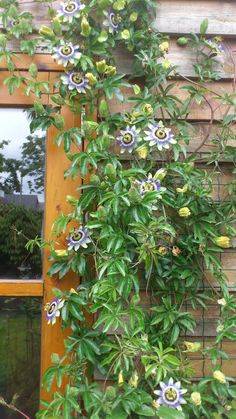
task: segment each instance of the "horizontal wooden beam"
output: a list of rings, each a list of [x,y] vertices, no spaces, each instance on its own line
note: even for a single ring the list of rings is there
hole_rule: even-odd
[[[23,297],[42,297],[43,295],[43,281],[41,280],[29,280],[31,279],[23,280],[7,280],[2,279],[4,280],[0,280],[0,296]]]
[[[46,50],[43,52],[38,50],[38,53],[31,57],[27,55],[20,52],[19,43],[18,39],[13,41],[7,46],[17,54],[12,56],[12,60],[17,70],[23,71],[27,71],[33,62],[37,67],[39,72],[50,71],[65,71],[63,66],[57,64],[57,63]],[[8,70],[6,60],[3,58],[0,62],[0,70]]]
[[[189,45],[180,48],[176,42],[177,38],[171,38],[169,44],[170,43],[169,52],[167,56],[172,66],[176,66],[177,77],[178,79],[179,75],[192,78],[197,77],[192,65],[197,63],[196,51]],[[214,71],[215,69],[221,79],[233,79],[234,75],[234,61],[236,58],[236,40],[232,39],[222,40],[225,51],[224,53],[215,57]],[[119,73],[123,73],[129,75],[133,73],[133,64],[134,62],[132,53],[125,49],[124,46],[118,46],[114,51],[114,56]],[[160,59],[160,64],[164,59]]]
[[[193,32],[198,33],[202,20],[207,18],[209,22],[209,26],[208,33],[211,35],[220,35],[235,36],[236,14],[236,5],[234,0],[203,0],[199,1],[193,0],[161,0],[157,8],[156,18],[153,25],[157,29],[161,32],[173,34],[185,34]],[[37,28],[49,24],[50,20],[47,14],[47,5],[39,2],[30,2],[26,0],[21,0],[20,5],[20,10],[31,12],[34,17],[34,23]],[[59,0],[53,2],[53,6],[56,10],[59,8],[60,2]]]
[[[206,0],[202,1],[192,0],[161,0],[157,12],[155,21],[153,25],[155,29],[157,29],[161,32],[173,34],[178,34],[199,33],[201,23],[204,19],[208,19],[209,25],[207,33],[211,35],[236,36],[235,30],[236,20],[236,4],[234,0]]]
[[[223,118],[227,113],[233,113],[235,112],[233,108],[231,110],[227,105],[222,103],[222,99],[218,100],[217,95],[220,95],[219,98],[226,93],[231,95],[234,92],[232,82],[226,81],[222,81],[218,82],[213,82],[204,86],[210,89],[212,93],[206,93],[206,100],[202,99],[202,103],[199,105],[193,100],[190,106],[190,110],[188,116],[189,120],[211,121],[211,108],[214,112],[213,120],[219,120]],[[134,96],[133,89],[127,88],[123,88],[122,91],[124,98],[123,103],[114,98],[109,101],[109,109],[112,114],[119,112],[123,113],[132,111],[134,103],[127,100],[129,97]],[[179,99],[184,102],[188,97],[189,99],[189,94],[183,87],[187,85],[191,85],[191,81],[176,81],[173,87],[168,93],[168,95],[174,95]],[[161,112],[157,112],[157,117],[162,119]],[[168,119],[168,115],[165,115],[167,119]],[[163,89],[165,86],[163,83]],[[209,106],[209,102],[211,105],[211,107]]]

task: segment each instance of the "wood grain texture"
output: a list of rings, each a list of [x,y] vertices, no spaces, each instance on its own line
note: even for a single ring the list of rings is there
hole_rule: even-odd
[[[168,58],[173,66],[177,66],[176,73],[177,71],[176,78],[183,76],[192,78],[197,77],[193,67],[193,64],[197,63],[197,59],[195,50],[191,46],[181,47],[176,43],[176,38],[171,38],[169,43],[170,43]],[[222,43],[225,49],[225,52],[215,58],[216,64],[215,62],[214,69],[218,71],[220,79],[230,79],[234,77],[236,54],[235,56],[236,46],[236,41],[233,39],[224,39]],[[115,59],[118,70],[121,74],[132,74],[134,62],[132,53],[125,49],[124,47],[118,46],[114,52]],[[160,59],[160,63],[164,60]]]
[[[58,65],[48,52],[46,44],[39,45],[36,51],[37,53],[34,57],[30,57],[24,54],[20,53],[20,42],[15,39],[8,43],[8,48],[18,53],[16,57],[13,57],[13,62],[15,63],[16,67],[22,70],[28,68],[32,61],[37,65],[40,71],[45,71],[49,70],[56,71],[64,67]],[[196,77],[196,74],[193,68],[193,64],[197,62],[195,50],[189,46],[183,47],[178,46],[176,42],[176,38],[171,38],[168,57],[172,65],[177,67],[176,71],[177,71],[176,77],[184,76],[192,78]],[[236,40],[232,39],[225,39],[221,42],[225,49],[225,53],[215,58],[216,63],[214,67],[219,73],[219,77],[223,79],[232,79],[234,75],[234,62],[236,59]],[[114,57],[119,73],[128,74],[126,75],[132,74],[134,61],[132,53],[127,50],[122,46],[118,45],[114,51]],[[5,60],[3,59],[0,63],[0,69],[7,69]],[[162,62],[161,58],[158,62]]]
[[[200,24],[206,17],[209,22],[208,34],[213,35],[222,35],[235,36],[236,14],[236,4],[234,0],[206,0],[202,1],[190,0],[161,0],[158,8],[157,9],[157,15],[153,27],[161,32],[167,32],[171,34],[187,34],[192,32],[199,33]]]
[[[1,106],[13,106],[17,107],[21,106],[24,107],[32,105],[36,97],[32,94],[26,96],[25,90],[25,86],[22,84],[20,88],[16,88],[13,95],[9,94],[8,86],[3,84],[3,82],[10,74],[6,71],[1,71],[0,74],[0,102]],[[38,74],[38,81],[49,81],[49,72],[43,72]],[[42,104],[47,106],[48,102],[48,95],[44,94],[42,97]],[[28,73],[23,71],[21,74],[22,76],[27,77]]]
[[[69,164],[62,147],[58,147],[55,143],[55,138],[57,134],[57,128],[53,127],[48,130],[46,154],[46,181],[45,212],[45,239],[49,239],[52,229],[52,225],[55,220],[62,212],[67,213],[71,210],[71,206],[66,201],[66,195],[72,195],[77,196],[76,189],[81,184],[81,179],[72,180],[71,178],[64,179],[64,171],[68,168]],[[42,375],[51,364],[51,355],[53,352],[58,353],[60,357],[65,354],[64,344],[64,340],[68,334],[68,330],[62,332],[61,324],[59,320],[54,326],[48,325],[45,315],[43,315],[42,322],[42,347],[41,360],[42,358],[41,369]],[[44,269],[43,273],[44,285],[44,305],[54,299],[53,288],[58,288],[62,290],[67,290],[73,287],[74,289],[79,283],[79,277],[73,273],[68,274],[63,280],[59,280],[57,276],[49,277],[47,274],[50,264],[48,258],[50,253],[50,249],[45,249],[44,256]],[[62,115],[65,121],[65,130],[78,125],[78,119],[66,106],[62,110]],[[52,394],[56,389],[56,385],[54,385],[49,395],[44,388],[41,392],[41,399],[50,400]],[[61,243],[60,248],[65,248],[65,235],[57,239]]]
[[[64,67],[60,65],[58,65],[56,61],[52,58],[50,54],[46,53],[37,53],[35,56],[31,57],[25,54],[19,53],[18,52],[19,50],[18,41],[16,41],[12,44],[12,48],[17,54],[11,58],[17,70],[23,71],[27,71],[32,62],[33,63],[37,66],[39,72],[48,71],[62,71]],[[0,70],[3,71],[3,70],[7,71],[7,66],[5,58],[3,58],[0,62]]]
[[[187,34],[193,32],[199,32],[200,24],[204,18],[208,18],[209,22],[209,26],[208,33],[211,35],[220,35],[235,36],[236,13],[236,4],[234,0],[224,0],[223,2],[220,0],[202,0],[198,1],[194,0],[161,0],[159,5],[157,7],[157,15],[153,25],[153,26],[161,32],[173,34]],[[34,19],[34,23],[37,29],[38,28],[49,23],[49,19],[47,15],[47,5],[37,2],[21,0],[19,9],[33,13]],[[60,1],[53,1],[53,6],[57,11]]]
[[[37,280],[29,279],[27,280],[1,280],[0,283],[0,296],[14,296],[12,297],[21,296],[32,296],[39,297],[43,296],[43,281],[41,280]]]
[[[221,96],[225,94],[233,94],[233,86],[231,82],[225,81],[221,81],[219,82],[213,82],[210,84],[206,85],[206,87],[212,90],[215,94],[211,93],[206,93],[206,100],[202,99],[202,103],[199,105],[193,99],[190,105],[188,117],[189,120],[211,121],[211,106],[214,113],[214,120],[219,120],[223,118],[227,113],[234,113],[234,109],[229,108],[228,105],[222,104],[222,101],[217,98],[217,94]],[[129,88],[123,88],[122,91],[124,98],[122,103],[115,98],[114,98],[109,101],[109,109],[112,114],[119,112],[123,113],[126,112],[131,112],[134,105],[134,102],[128,100],[129,97],[133,96],[133,89]],[[189,97],[189,93],[182,88],[187,85],[191,85],[191,83],[187,81],[176,81],[173,87],[168,94],[173,95],[183,102]],[[156,116],[161,119],[161,113],[157,112]],[[165,114],[167,120],[169,115]],[[164,89],[167,86],[163,84]],[[211,105],[210,108],[208,101]]]

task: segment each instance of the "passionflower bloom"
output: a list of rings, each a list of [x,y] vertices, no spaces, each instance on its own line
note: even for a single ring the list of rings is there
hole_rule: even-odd
[[[225,51],[224,47],[220,44],[214,39],[208,39],[205,41],[207,45],[211,50],[217,54],[221,54]]]
[[[115,33],[118,31],[119,25],[119,21],[118,17],[114,11],[112,10],[107,11],[109,12],[105,12],[106,19],[103,21],[103,25],[109,28],[109,32],[111,33]]]
[[[140,184],[140,191],[141,195],[143,195],[148,192],[160,191],[161,190],[161,186],[159,180],[154,180],[154,179],[151,174],[149,174],[147,179],[141,182],[139,182]]]
[[[153,123],[155,124],[150,123],[148,126],[149,130],[145,131],[146,137],[144,137],[144,140],[148,141],[150,145],[151,146],[157,145],[156,146],[160,152],[163,148],[168,149],[169,149],[170,144],[176,144],[176,140],[174,140],[174,136],[170,128],[168,128],[164,127],[163,123],[161,121],[158,123]]]
[[[62,40],[61,42],[57,47],[53,48],[53,52],[52,58],[56,59],[58,63],[59,64],[63,64],[61,65],[66,66],[70,63],[75,65],[76,60],[79,60],[81,56],[81,52],[78,51],[79,47],[78,45],[74,45],[70,42],[66,43]]]
[[[69,72],[71,73],[66,74],[61,77],[63,84],[68,85],[68,89],[71,90],[77,90],[78,93],[86,93],[86,89],[88,85],[88,80],[84,77],[78,72]]]
[[[182,396],[184,394],[188,391],[187,390],[181,388],[181,384],[178,380],[175,384],[173,378],[170,378],[168,383],[166,385],[164,382],[160,382],[160,390],[155,390],[154,393],[160,397],[157,399],[157,403],[161,404],[174,409],[181,410],[182,410],[181,405],[181,404],[185,404],[186,402]]]
[[[46,317],[48,321],[48,325],[49,324],[51,323],[53,326],[56,322],[56,318],[60,316],[60,311],[64,304],[64,300],[60,299],[56,299],[51,302],[52,303],[47,303],[45,306],[46,313]]]
[[[63,19],[63,21],[72,22],[73,18],[75,17],[79,17],[80,15],[80,11],[84,9],[85,7],[85,5],[81,4],[81,2],[77,0],[70,0],[63,2],[60,4],[60,8],[58,12],[57,16]]]
[[[137,138],[140,131],[141,130],[136,129],[136,127],[135,126],[131,127],[127,126],[125,129],[120,131],[120,135],[117,138],[117,142],[120,146],[121,150],[121,153],[123,153],[127,150],[130,154],[138,140]]]
[[[91,242],[91,239],[89,238],[89,234],[87,229],[81,226],[80,228],[75,230],[69,235],[67,239],[68,245],[68,250],[72,250],[73,248],[76,252],[80,247],[87,248],[87,243]]]

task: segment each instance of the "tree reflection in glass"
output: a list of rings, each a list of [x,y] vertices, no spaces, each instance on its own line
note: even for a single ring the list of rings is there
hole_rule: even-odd
[[[0,141],[0,278],[40,278],[42,270],[41,255],[40,249],[35,247],[32,254],[24,247],[29,240],[42,235],[42,226],[44,202],[45,147],[45,132],[37,131],[32,134],[30,132],[30,127],[29,114],[22,109],[2,109],[0,111],[0,122],[1,126]]]

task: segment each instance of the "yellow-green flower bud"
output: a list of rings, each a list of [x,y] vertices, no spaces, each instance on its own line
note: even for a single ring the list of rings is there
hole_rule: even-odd
[[[230,238],[226,236],[219,236],[214,239],[215,244],[220,247],[223,248],[229,248],[230,246]]]
[[[50,39],[54,39],[55,37],[55,35],[52,30],[48,27],[44,25],[40,28],[39,33],[39,34],[44,36],[46,38]]]
[[[135,111],[130,114],[131,118],[135,118],[134,119],[140,116],[140,112],[139,111]]]
[[[126,29],[121,32],[122,39],[126,40],[130,38],[130,33],[128,29]]]
[[[167,253],[167,248],[164,246],[160,246],[158,249],[158,253],[162,256],[166,255]]]
[[[140,87],[138,87],[140,86],[136,84],[132,86],[134,87],[133,88],[135,95],[138,95],[141,91]]]
[[[89,84],[93,85],[97,83],[97,79],[96,76],[92,75],[94,74],[89,72],[85,74],[85,77],[88,79],[89,83]]]
[[[144,146],[139,147],[136,151],[139,157],[139,158],[144,159],[146,159],[148,153],[148,149],[147,146],[143,145]]]
[[[162,67],[165,69],[169,69],[171,65],[171,64],[168,58],[165,58],[162,63]]]
[[[165,177],[167,173],[167,170],[166,170],[162,168],[158,170],[153,177],[154,180],[158,180],[162,181]]]
[[[178,213],[180,217],[187,218],[191,215],[191,212],[189,208],[188,207],[184,207],[180,209],[179,209]]]
[[[81,35],[85,37],[88,37],[90,35],[91,29],[91,28],[87,19],[84,15],[81,22]]]
[[[138,380],[139,378],[137,373],[136,370],[130,379],[128,383],[129,383],[129,385],[135,388],[137,388],[138,384]]]
[[[71,296],[73,294],[77,294],[78,296],[78,292],[73,288],[70,289],[70,292]]]
[[[107,65],[105,60],[101,60],[101,61],[96,62],[96,67],[99,73],[104,73],[106,69]]]
[[[176,188],[176,192],[179,193],[186,193],[188,190],[188,185],[186,184],[182,187],[184,188]]]
[[[162,42],[159,46],[159,48],[160,52],[161,52],[163,53],[168,51],[169,47],[169,42],[167,41]]]
[[[121,370],[118,376],[118,386],[121,387],[122,387],[124,383],[123,373]]]
[[[173,246],[172,251],[173,256],[177,256],[175,257],[179,256],[179,255],[181,252],[180,248],[177,246]]]
[[[145,104],[144,106],[143,104],[142,110],[146,116],[150,116],[153,115],[154,110],[153,109],[152,105],[150,104]]]
[[[116,75],[117,71],[117,68],[116,67],[107,65],[105,69],[105,72],[104,73],[108,76],[112,76]]]
[[[159,409],[160,407],[160,405],[157,400],[152,400],[152,405],[154,408],[155,409]]]
[[[136,21],[138,17],[138,13],[137,12],[133,12],[130,16],[129,19],[131,22],[135,22]]]
[[[201,347],[201,343],[197,342],[193,342],[185,341],[183,343],[186,349],[185,348],[184,352],[188,352],[192,353],[197,352],[199,351]]]
[[[223,299],[218,299],[217,302],[219,305],[225,306],[227,303],[225,299],[226,298],[221,298]]]
[[[200,406],[201,404],[201,394],[198,392],[194,392],[192,393],[190,398],[192,403],[196,406]]]
[[[213,375],[214,379],[215,379],[221,383],[224,384],[226,383],[226,378],[224,374],[219,370],[215,370],[213,373]]]
[[[70,195],[67,195],[66,198],[66,202],[73,206],[77,205],[78,201],[79,200],[74,197]]]
[[[67,251],[62,249],[57,249],[59,250],[55,250],[56,255],[59,257],[63,257],[68,256],[68,252]]]
[[[116,0],[113,5],[113,9],[117,11],[123,10],[124,9],[126,4],[126,0]]]

